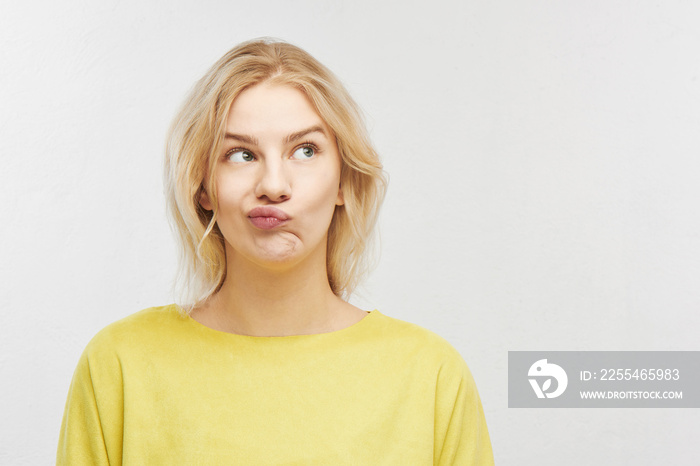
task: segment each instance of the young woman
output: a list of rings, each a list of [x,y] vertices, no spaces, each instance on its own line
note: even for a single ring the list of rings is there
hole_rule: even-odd
[[[445,340],[424,328],[372,311],[361,310],[345,301],[365,270],[364,254],[385,189],[384,174],[353,100],[333,74],[303,50],[283,42],[260,40],[241,44],[222,57],[197,84],[175,120],[168,139],[165,178],[170,213],[182,244],[184,304],[145,309],[105,328],[94,337],[82,355],[70,388],[58,448],[58,464],[347,465],[486,465],[494,462],[478,389],[461,355]]]

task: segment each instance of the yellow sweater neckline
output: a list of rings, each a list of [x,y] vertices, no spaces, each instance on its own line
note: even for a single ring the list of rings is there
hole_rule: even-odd
[[[374,320],[381,314],[377,309],[370,311],[366,311],[367,315],[357,322],[345,328],[333,331],[314,334],[291,335],[283,336],[258,336],[237,334],[213,329],[197,321],[188,315],[185,318],[188,325],[200,332],[207,333],[225,338],[251,341],[271,341],[296,340],[320,338],[328,338],[336,336],[340,337],[353,332],[358,331],[365,327]],[[177,309],[174,307],[173,312],[178,313]]]

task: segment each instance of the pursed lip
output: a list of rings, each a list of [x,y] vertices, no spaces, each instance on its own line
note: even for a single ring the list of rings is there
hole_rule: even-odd
[[[290,217],[283,211],[274,207],[266,206],[261,206],[253,209],[249,212],[248,217],[253,226],[262,230],[272,230],[286,223]]]
[[[280,221],[285,221],[290,219],[289,215],[277,208],[269,206],[262,206],[252,209],[248,214],[248,218],[254,218],[261,217],[274,218]]]

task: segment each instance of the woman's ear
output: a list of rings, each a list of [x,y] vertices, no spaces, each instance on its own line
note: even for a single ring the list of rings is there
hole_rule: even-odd
[[[342,188],[342,186],[339,186],[337,199],[336,200],[336,204],[337,206],[344,205],[344,198]]]
[[[199,202],[202,207],[206,210],[210,211],[213,209],[212,206],[211,202],[208,195],[204,189],[201,189],[200,197]]]

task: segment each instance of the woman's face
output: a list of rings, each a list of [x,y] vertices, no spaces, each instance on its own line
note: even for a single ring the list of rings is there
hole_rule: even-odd
[[[245,90],[235,99],[229,111],[224,146],[217,163],[216,184],[219,211],[217,223],[225,239],[227,259],[237,261],[247,261],[266,267],[283,268],[292,266],[314,256],[325,268],[325,255],[328,229],[336,206],[343,204],[340,182],[341,162],[335,138],[330,129],[317,113],[304,93],[292,86],[261,83]],[[201,199],[203,208],[211,210],[212,205],[205,194]]]

